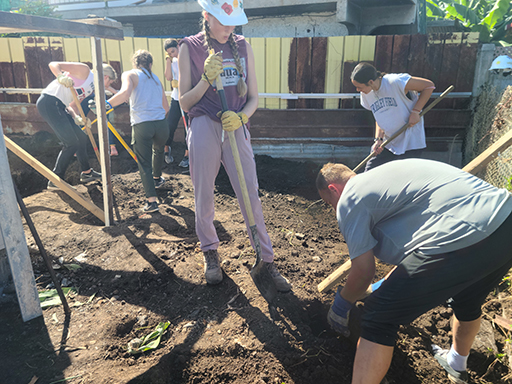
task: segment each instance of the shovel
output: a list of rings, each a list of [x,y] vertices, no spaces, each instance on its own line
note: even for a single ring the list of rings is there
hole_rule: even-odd
[[[277,289],[271,275],[261,259],[261,247],[259,238],[248,193],[242,166],[236,141],[233,130],[227,133],[228,134],[233,155],[247,216],[256,254],[256,260],[251,269],[250,274],[253,281],[263,297],[268,303],[271,314],[276,311],[272,303],[277,295]],[[216,80],[216,84],[217,92],[220,97],[222,108],[222,112],[229,110],[226,99],[220,74]]]

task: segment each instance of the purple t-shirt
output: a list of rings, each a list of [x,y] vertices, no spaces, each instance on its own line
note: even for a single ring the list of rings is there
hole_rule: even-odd
[[[247,99],[247,94],[243,97],[239,96],[236,87],[239,79],[239,75],[229,42],[222,44],[212,38],[212,45],[216,53],[222,51],[224,71],[221,75],[223,85],[228,107],[231,111],[238,112],[245,106]],[[190,58],[191,84],[193,88],[199,82],[204,71],[204,62],[208,56],[208,48],[205,44],[205,37],[203,31],[198,34],[184,38],[181,43],[188,46]],[[206,115],[216,121],[220,122],[220,120],[216,115],[222,109],[219,95],[213,90],[210,86],[199,102],[192,107],[188,113],[190,118]],[[234,38],[238,45],[238,51],[243,71],[243,78],[247,83],[247,44],[243,36],[233,34]]]

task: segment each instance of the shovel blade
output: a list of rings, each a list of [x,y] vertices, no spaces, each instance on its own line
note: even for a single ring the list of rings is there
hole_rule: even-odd
[[[265,300],[271,305],[276,297],[277,295],[277,289],[270,273],[262,260],[260,259],[255,263],[250,272],[251,278]]]

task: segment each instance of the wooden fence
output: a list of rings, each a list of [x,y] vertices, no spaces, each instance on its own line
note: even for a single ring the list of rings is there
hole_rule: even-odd
[[[299,38],[248,38],[254,52],[259,93],[356,93],[350,81],[351,71],[359,61],[373,62],[378,69],[385,72],[407,72],[414,76],[424,77],[433,80],[439,93],[453,83],[456,92],[468,92],[472,90],[478,44],[478,33],[447,33],[428,35],[358,36]],[[48,67],[49,61],[77,61],[92,64],[90,39],[85,38],[39,37],[24,37],[20,38],[0,38],[0,87],[31,88],[43,88],[54,78]],[[136,49],[145,49],[151,52],[154,58],[153,71],[162,80],[165,90],[171,91],[170,83],[164,79],[165,58],[163,48],[164,38],[126,38],[122,41],[102,40],[103,61],[112,65],[119,73],[131,69],[131,56]],[[319,109],[359,108],[359,103],[351,100],[325,99],[309,99],[289,100],[273,98],[260,98],[259,107],[273,109],[311,108]],[[14,95],[0,94],[0,102],[36,102],[38,95]],[[463,100],[444,100],[439,108],[466,108],[467,102]],[[121,87],[118,79],[113,88]]]

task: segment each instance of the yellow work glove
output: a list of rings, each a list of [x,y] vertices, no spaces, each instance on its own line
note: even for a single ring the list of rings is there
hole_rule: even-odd
[[[174,78],[171,82],[172,89],[173,88],[178,88],[178,80],[174,80]]]
[[[246,115],[242,112],[238,113],[238,114],[232,111],[227,111],[223,113],[221,112],[217,113],[221,120],[223,129],[229,132],[234,131],[243,125],[247,123],[248,119]]]
[[[66,87],[70,88],[73,87],[74,83],[72,79],[67,75],[63,73],[57,76],[57,78],[58,82]]]
[[[165,53],[165,57],[166,59],[170,59],[172,62],[172,59],[168,53],[166,51]]]
[[[211,84],[217,77],[219,75],[223,72],[223,63],[222,52],[218,52],[214,54],[210,54],[207,58],[204,63],[204,74],[207,81]]]

